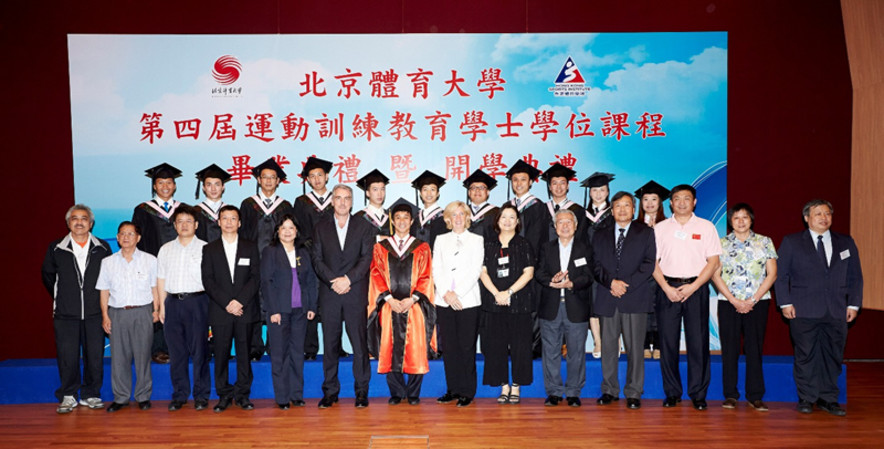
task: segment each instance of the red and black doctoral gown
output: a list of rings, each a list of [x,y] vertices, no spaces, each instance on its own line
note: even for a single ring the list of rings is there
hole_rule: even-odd
[[[375,244],[370,272],[368,316],[368,341],[369,353],[378,358],[378,373],[400,372],[407,374],[426,374],[429,370],[428,360],[436,357],[435,312],[431,262],[432,255],[428,244],[410,236],[401,254],[397,250],[395,240],[391,236]],[[406,313],[393,313],[391,306],[385,301],[388,295],[398,299],[413,297],[417,300]]]
[[[186,204],[173,200],[168,212],[154,200],[150,200],[142,203],[135,207],[131,221],[141,229],[141,239],[137,245],[138,249],[156,256],[161,246],[177,238],[177,233],[171,220],[172,215],[178,207]]]

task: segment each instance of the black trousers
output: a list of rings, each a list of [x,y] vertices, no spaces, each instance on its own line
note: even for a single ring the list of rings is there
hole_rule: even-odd
[[[83,398],[101,397],[100,391],[103,380],[103,358],[105,334],[102,325],[101,315],[80,320],[54,319],[54,325],[58,368],[61,384],[54,394],[60,402],[64,396],[71,396]],[[81,348],[83,359],[82,384],[80,365]]]
[[[268,341],[270,352],[272,381],[275,401],[279,404],[286,404],[290,402],[303,399],[304,342],[308,321],[302,307],[291,309],[290,313],[282,313],[280,324],[268,324]]]
[[[390,391],[391,397],[408,398],[419,398],[422,384],[423,376],[422,374],[408,374],[408,381],[405,380],[405,375],[401,372],[392,372],[386,373],[387,383]]]
[[[318,325],[321,321],[321,316],[317,313],[313,320],[308,320],[306,327],[306,335],[304,343],[304,353],[314,355],[318,353],[319,349]]]
[[[354,380],[354,388],[356,395],[367,395],[371,376],[367,345],[367,303],[356,301],[352,303],[343,301],[336,293],[332,292],[327,295],[320,295],[321,307],[323,314],[323,340],[324,348],[323,361],[324,381],[322,387],[324,396],[337,396],[340,391],[340,383],[338,377],[338,361],[341,350],[342,327],[345,326],[353,351],[353,361],[352,365]]]
[[[208,400],[211,388],[208,358],[208,296],[203,294],[180,299],[168,295],[165,301],[165,333],[170,355],[170,375],[173,388],[172,400],[186,402],[191,392],[191,386],[188,363],[191,359],[193,366],[193,399]]]
[[[214,372],[216,392],[219,398],[232,397],[237,400],[249,398],[253,377],[250,357],[249,353],[250,341],[255,323],[236,320],[232,323],[212,327],[215,356]],[[234,386],[229,383],[229,358],[231,347],[235,341],[236,379]]]
[[[533,320],[530,313],[484,313],[486,325],[482,336],[485,361],[483,379],[484,385],[498,386],[510,383],[510,371],[508,354],[512,359],[512,382],[521,385],[530,385],[533,381]]]
[[[840,319],[829,317],[816,319],[800,318],[792,319],[790,323],[790,332],[794,347],[794,362],[793,373],[798,392],[799,399],[815,402],[818,398],[829,402],[836,402],[839,394],[837,380],[842,368],[843,355],[847,334],[847,323],[843,315]]]
[[[461,397],[474,398],[477,387],[476,348],[479,324],[480,307],[474,307],[456,311],[448,307],[436,307],[438,331],[448,392]]]
[[[664,392],[667,397],[681,397],[683,393],[679,368],[679,349],[681,325],[683,319],[688,362],[688,396],[693,400],[705,400],[710,380],[709,323],[709,293],[708,284],[704,284],[684,302],[671,302],[661,288],[657,291],[656,308],[661,355],[660,364],[663,382]],[[669,283],[675,288],[683,284]]]
[[[724,397],[737,399],[741,396],[737,387],[739,358],[741,351],[741,342],[746,360],[746,376],[745,383],[746,399],[750,401],[761,400],[765,393],[762,360],[763,345],[768,317],[769,300],[759,301],[748,314],[739,314],[732,304],[725,300],[718,300],[718,314],[722,361],[722,384]]]

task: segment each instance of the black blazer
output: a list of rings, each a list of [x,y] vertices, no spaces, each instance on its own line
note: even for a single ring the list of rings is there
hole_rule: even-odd
[[[206,244],[203,248],[201,267],[202,281],[206,292],[210,298],[208,321],[213,326],[231,324],[238,321],[249,323],[259,321],[259,308],[258,289],[260,284],[259,255],[255,242],[238,237],[234,271],[234,279],[231,280],[229,266],[221,238]],[[227,304],[234,298],[243,305],[243,314],[240,318],[232,315],[226,311]]]
[[[290,262],[283,246],[280,244],[267,246],[262,253],[261,264],[261,289],[268,320],[271,315],[279,313],[291,313],[292,309],[291,305],[292,285],[293,281]],[[302,310],[317,312],[317,282],[311,261],[309,252],[305,247],[300,247],[295,250],[298,261],[297,272],[301,295]]]
[[[818,255],[815,244],[809,230],[785,236],[778,251],[777,278],[775,285],[776,298],[778,305],[794,305],[797,318],[821,318],[827,316],[846,321],[846,306],[862,307],[863,279],[859,255],[854,241],[850,236],[830,231],[832,243],[832,253],[828,270]]]
[[[334,214],[331,214],[318,222],[314,230],[313,241],[311,249],[313,266],[319,282],[319,298],[323,300],[338,297],[343,301],[367,305],[369,271],[373,255],[373,246],[375,242],[375,232],[365,219],[351,215],[346,236],[344,249],[342,250],[338,239]],[[344,275],[348,277],[351,283],[350,292],[340,296],[331,289],[331,280]]]
[[[594,313],[600,316],[613,317],[615,309],[625,313],[648,313],[653,311],[655,291],[652,277],[656,262],[656,244],[654,230],[638,220],[631,223],[625,237],[621,254],[620,266],[618,271],[615,249],[614,225],[599,228],[593,237],[594,262],[593,269],[595,278],[598,283],[594,306]],[[611,284],[614,279],[626,282],[629,286],[626,293],[620,298],[615,297],[610,293]]]
[[[571,253],[567,268],[569,278],[574,285],[572,289],[565,289],[565,303],[568,320],[575,323],[588,321],[591,312],[592,262],[592,253],[589,247],[581,240],[573,239]],[[552,320],[556,318],[561,298],[560,289],[552,288],[549,285],[555,274],[561,271],[559,241],[555,239],[542,245],[534,278],[541,284],[541,296],[537,314],[541,319]]]

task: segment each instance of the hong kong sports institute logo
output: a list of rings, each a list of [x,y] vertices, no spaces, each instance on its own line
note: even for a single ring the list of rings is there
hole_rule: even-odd
[[[569,56],[560,71],[555,81],[555,85],[547,89],[557,97],[583,97],[590,88],[585,85],[585,81],[577,66]]]
[[[234,56],[228,55],[224,55],[217,59],[214,64],[212,74],[214,78],[219,84],[226,85],[231,85],[239,79],[242,71],[242,67],[239,61]]]

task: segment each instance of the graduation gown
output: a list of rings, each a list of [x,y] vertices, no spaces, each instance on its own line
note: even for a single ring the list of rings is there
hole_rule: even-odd
[[[385,210],[385,215],[379,220],[371,214],[367,212],[367,208],[357,212],[352,216],[364,220],[369,223],[373,237],[375,235],[375,241],[380,242],[382,237],[388,237],[392,235],[391,224],[389,218],[389,212]]]
[[[171,220],[171,216],[177,208],[186,204],[173,200],[169,212],[164,211],[162,207],[152,200],[142,203],[135,207],[131,221],[141,229],[141,239],[137,245],[138,249],[156,256],[161,246],[177,238],[177,233]]]
[[[221,230],[217,220],[218,220],[217,210],[219,209],[227,204],[222,202],[214,212],[205,202],[201,202],[196,208],[198,212],[197,217],[198,226],[196,230],[196,236],[200,239],[208,243],[219,239],[221,235]]]
[[[537,255],[541,246],[548,241],[546,238],[549,218],[545,204],[531,194],[517,208],[520,216],[521,228],[520,235],[526,238],[532,248],[534,254]],[[513,199],[509,202],[514,205],[516,200]]]
[[[411,230],[411,234],[416,238],[429,244],[431,251],[434,247],[434,244],[437,236],[444,233],[449,232],[445,223],[443,215],[444,209],[441,207],[436,207],[430,213],[425,215],[426,210],[423,208],[413,222]]]
[[[378,373],[400,372],[406,374],[426,374],[429,370],[428,359],[436,357],[435,312],[431,262],[432,258],[429,245],[410,236],[410,241],[401,255],[396,250],[393,238],[387,238],[374,245],[372,262],[370,272],[368,316],[368,343],[369,353],[378,358]],[[399,299],[415,296],[417,300],[406,313],[393,313],[391,306],[385,301],[388,294]]]
[[[497,238],[497,234],[494,230],[493,225],[494,220],[498,212],[499,208],[488,203],[485,203],[478,211],[473,212],[470,226],[468,230],[483,237],[486,242],[494,238]],[[471,204],[471,212],[474,210]]]
[[[279,196],[268,209],[260,198],[257,194],[244,199],[240,207],[241,221],[241,226],[238,234],[245,239],[257,242],[259,251],[263,253],[263,249],[267,247],[272,240],[276,226],[281,218],[286,214],[293,214],[292,207],[290,203]]]
[[[577,227],[574,236],[575,240],[579,240],[588,244],[589,243],[587,229],[589,221],[587,218],[585,208],[570,200],[565,203],[565,208],[572,211],[575,215],[577,220]],[[550,217],[548,230],[547,242],[558,238],[555,228],[555,215],[557,212],[552,200],[544,203]]]
[[[613,225],[613,221],[612,211],[609,206],[607,209],[596,215],[593,215],[591,209],[586,209],[585,214],[587,221],[587,226],[585,231],[586,241],[591,242],[596,231],[600,229],[607,228]]]
[[[312,244],[313,231],[317,223],[323,218],[327,216],[333,215],[333,210],[331,198],[331,191],[327,191],[323,202],[320,202],[313,192],[302,195],[296,198],[293,204],[294,215],[297,219],[300,226],[298,238],[308,249]]]

